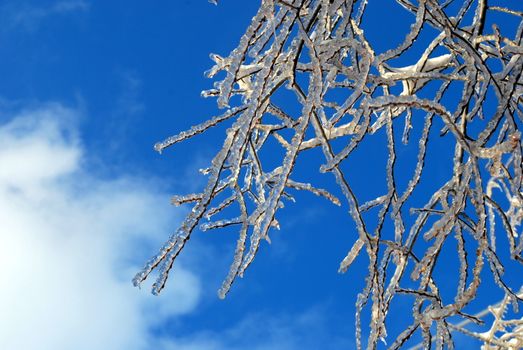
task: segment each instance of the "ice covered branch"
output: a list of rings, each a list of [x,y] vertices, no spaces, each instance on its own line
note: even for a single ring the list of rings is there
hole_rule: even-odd
[[[378,18],[366,17],[366,1],[342,0],[262,0],[258,11],[234,50],[228,56],[210,55],[215,64],[208,73],[209,78],[223,71],[224,78],[215,82],[214,88],[203,92],[204,97],[216,97],[218,105],[224,112],[199,125],[157,144],[156,150],[161,151],[213,128],[228,125],[223,143],[206,171],[207,184],[201,192],[173,198],[175,204],[192,203],[193,207],[177,231],[134,279],[135,286],[140,284],[157,268],[159,274],[152,291],[157,295],[164,287],[175,259],[198,227],[204,230],[235,226],[239,231],[231,268],[219,292],[224,298],[238,276],[242,276],[253,262],[262,241],[268,240],[271,229],[278,227],[280,207],[293,198],[293,191],[309,191],[337,205],[345,205],[355,224],[354,244],[341,259],[340,272],[345,272],[360,254],[366,254],[369,262],[366,283],[356,302],[356,345],[361,348],[361,313],[369,304],[371,319],[366,347],[375,349],[380,339],[385,340],[391,349],[402,348],[418,331],[422,335],[424,348],[450,346],[454,330],[467,332],[493,346],[521,344],[521,338],[497,337],[491,332],[478,334],[448,320],[458,317],[480,321],[464,311],[475,299],[486,269],[506,296],[503,306],[520,304],[519,285],[511,285],[503,279],[507,264],[514,264],[521,275],[523,244],[520,225],[523,218],[523,176],[521,130],[523,119],[523,15],[508,5],[494,6],[485,0],[472,1],[396,0],[411,16],[413,24],[396,47],[379,52],[365,36],[365,26],[377,25]],[[384,170],[384,192],[375,198],[363,200],[350,184],[347,174],[359,166],[351,161],[351,155],[364,144],[374,141],[384,136],[388,161]],[[452,168],[451,176],[436,186],[420,208],[413,205],[416,190],[425,185],[430,147],[441,138],[448,150],[440,155],[442,165]],[[338,186],[338,193],[331,193],[306,182],[307,175],[293,172],[300,155],[313,150],[321,152],[324,162],[319,171],[331,173]],[[442,295],[436,268],[441,262],[443,247],[449,244],[455,245],[458,281],[452,301]],[[413,323],[390,340],[385,324],[391,303],[399,296],[411,297]],[[398,150],[412,143],[417,150],[409,179],[398,180],[397,164],[402,155]],[[515,30],[503,29],[503,22],[487,27],[487,19],[494,14],[517,24]],[[268,166],[265,150],[282,155],[278,167]],[[502,321],[494,308],[498,327],[513,326],[521,330],[521,321]],[[499,245],[502,234],[507,245]]]

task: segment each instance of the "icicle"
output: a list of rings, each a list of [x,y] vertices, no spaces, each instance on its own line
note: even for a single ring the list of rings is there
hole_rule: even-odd
[[[174,136],[172,136],[161,142],[155,144],[154,149],[161,153],[164,149],[184,140],[192,137],[196,135],[204,132],[208,129],[215,126],[224,121],[240,113],[246,109],[246,106],[234,108],[219,116],[214,117],[198,125],[192,127],[187,131],[182,132]]]
[[[339,268],[338,272],[341,273],[345,273],[348,269],[352,263],[359,254],[361,250],[361,249],[364,245],[364,242],[359,238],[358,238],[347,255],[342,261]]]
[[[242,221],[240,217],[235,218],[220,220],[214,222],[204,223],[200,225],[200,230],[203,231],[208,231],[214,229],[221,228],[242,223]]]
[[[287,182],[286,186],[300,190],[303,190],[308,191],[318,196],[323,197],[330,201],[334,204],[341,207],[341,203],[339,199],[327,191],[326,190],[313,187],[310,183],[300,183],[289,179]]]

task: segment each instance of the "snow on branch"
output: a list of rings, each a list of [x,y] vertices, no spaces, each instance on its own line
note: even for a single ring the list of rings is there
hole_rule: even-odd
[[[139,286],[155,269],[160,270],[152,292],[157,295],[164,288],[174,261],[196,229],[213,230],[231,226],[238,228],[239,233],[231,267],[219,292],[219,297],[224,298],[237,278],[242,276],[253,262],[263,240],[269,241],[270,229],[279,228],[279,211],[293,196],[294,191],[308,191],[337,205],[345,205],[355,224],[354,244],[340,260],[340,272],[345,272],[359,255],[366,254],[369,262],[366,283],[356,302],[356,333],[358,350],[362,347],[361,312],[370,304],[371,319],[366,348],[375,349],[380,340],[386,340],[392,350],[402,347],[417,333],[421,333],[424,348],[452,346],[452,332],[459,331],[483,340],[488,348],[522,348],[521,320],[503,321],[502,314],[509,303],[516,308],[522,299],[518,285],[509,285],[504,278],[506,259],[520,268],[522,263],[523,177],[521,130],[523,119],[523,13],[507,5],[491,7],[487,1],[396,0],[411,15],[412,25],[398,46],[378,53],[365,36],[367,1],[343,0],[262,0],[258,11],[234,50],[228,56],[210,55],[215,64],[208,73],[209,78],[224,71],[224,79],[215,82],[214,89],[202,92],[204,97],[215,97],[223,113],[157,144],[154,149],[161,151],[226,122],[231,126],[226,130],[223,144],[204,173],[209,178],[202,192],[172,198],[174,204],[193,203],[193,207],[177,231],[135,277],[133,283]],[[350,157],[365,142],[371,142],[377,134],[385,135],[388,161],[384,170],[386,192],[371,200],[358,198],[346,173],[359,166]],[[513,327],[517,333],[500,337],[493,328],[486,333],[475,333],[448,321],[459,317],[479,322],[479,318],[466,315],[465,308],[474,301],[486,270],[506,296],[502,306],[490,310],[496,316],[495,327]],[[451,159],[452,175],[435,189],[422,207],[414,207],[411,200],[423,182],[431,143],[443,136],[451,147],[446,159]],[[460,265],[456,270],[459,280],[452,303],[441,295],[440,281],[434,271],[443,258],[443,246],[451,241],[457,246],[455,253]],[[391,340],[387,334],[386,321],[393,298],[408,295],[412,300],[413,323]],[[412,176],[406,182],[398,180],[399,147],[411,143],[418,147]],[[294,173],[295,164],[302,154],[316,149],[323,154],[324,165],[305,174]],[[332,193],[307,182],[307,175],[319,170],[332,174],[338,186],[338,193]],[[487,29],[486,18],[494,13],[520,23],[516,31],[501,30],[502,22]],[[281,146],[279,166],[271,168],[262,151]],[[300,109],[299,113],[275,97],[282,92],[293,95]],[[421,54],[412,48],[421,41],[426,47]],[[400,58],[409,58],[411,65],[397,65]],[[496,246],[501,235],[508,246]],[[334,140],[345,145],[341,150],[333,146]],[[426,31],[434,37],[430,40],[422,38]]]

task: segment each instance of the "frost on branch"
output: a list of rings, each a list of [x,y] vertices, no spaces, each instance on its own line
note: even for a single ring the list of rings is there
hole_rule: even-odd
[[[366,12],[367,1],[335,0],[262,0],[258,11],[236,47],[228,56],[210,55],[215,64],[207,74],[211,78],[222,71],[225,77],[201,95],[215,98],[223,113],[155,145],[157,152],[220,125],[228,124],[223,144],[204,173],[209,178],[202,192],[172,198],[174,204],[192,203],[193,208],[174,235],[133,279],[138,286],[156,269],[160,270],[152,292],[157,295],[164,287],[174,261],[196,229],[213,230],[234,225],[239,231],[231,268],[218,294],[224,299],[237,277],[244,275],[272,228],[279,228],[278,212],[296,191],[308,191],[336,205],[345,205],[355,224],[354,243],[340,259],[340,272],[345,272],[359,255],[365,254],[369,260],[366,284],[356,302],[356,326],[357,348],[362,348],[361,313],[368,309],[371,314],[366,348],[374,349],[382,339],[393,349],[403,347],[416,333],[422,336],[424,348],[452,346],[452,332],[457,330],[483,340],[487,348],[520,348],[521,332],[512,337],[491,333],[475,333],[455,322],[456,318],[481,323],[480,317],[471,316],[465,310],[475,299],[483,277],[490,276],[504,294],[503,309],[520,304],[519,286],[508,283],[504,275],[507,263],[521,269],[523,245],[521,222],[523,218],[523,178],[521,128],[523,120],[523,13],[516,8],[517,1],[396,0],[411,16],[413,24],[397,46],[378,52],[366,37],[364,27],[373,25]],[[387,161],[384,171],[384,192],[371,200],[358,195],[348,180],[351,171],[358,171],[358,165],[351,161],[351,155],[365,143],[372,142],[380,135],[385,137]],[[322,152],[323,164],[317,171],[332,174],[339,188],[336,194],[307,183],[307,175],[292,172],[301,154],[315,150]],[[452,174],[417,205],[426,174],[431,147],[443,138],[449,154],[439,154],[442,166],[452,167]],[[413,323],[392,338],[386,328],[391,303],[400,296],[411,299]],[[457,283],[452,299],[442,296],[441,279],[434,272],[449,252],[441,253],[450,244],[455,247]],[[400,149],[412,143],[417,152],[408,180],[399,178]],[[521,330],[521,320],[502,321],[502,312],[494,308],[496,326]],[[276,168],[266,161],[265,150],[280,147],[281,160]],[[278,94],[292,95],[299,105],[300,113],[278,98]],[[504,22],[516,23],[516,29],[504,29]],[[487,25],[489,17],[500,19],[499,23]]]

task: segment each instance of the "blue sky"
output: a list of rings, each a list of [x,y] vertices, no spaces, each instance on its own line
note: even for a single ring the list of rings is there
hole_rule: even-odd
[[[264,245],[251,268],[223,302],[215,294],[227,272],[236,239],[234,231],[196,233],[179,260],[165,291],[158,297],[132,287],[130,280],[142,264],[174,230],[188,208],[173,208],[168,201],[172,194],[194,192],[206,182],[196,171],[206,165],[222,142],[223,130],[214,131],[159,155],[151,149],[154,143],[217,114],[214,100],[200,98],[200,91],[213,85],[202,73],[213,65],[208,53],[226,54],[234,48],[260,1],[224,0],[216,7],[203,0],[158,1],[154,2],[83,0],[5,0],[0,3],[0,185],[0,261],[4,269],[0,299],[0,348],[8,350],[118,349],[137,350],[154,349],[208,350],[237,349],[349,349],[353,347],[355,297],[363,285],[366,261],[361,261],[345,275],[338,275],[337,267],[356,237],[345,208],[338,208],[312,195],[297,193],[298,204],[286,206],[281,232],[272,233],[272,246]],[[396,44],[392,36],[408,30],[411,18],[398,6],[382,9],[371,2],[368,13],[379,14],[388,11],[382,22],[391,32],[370,28],[365,34],[380,50]],[[365,194],[383,174],[357,172],[351,176],[357,191]],[[377,148],[370,148],[355,156],[383,161]],[[435,169],[433,180],[449,175]],[[333,187],[332,179],[316,178]]]
[[[176,227],[186,209],[169,205],[170,195],[195,191],[206,181],[196,171],[209,161],[222,135],[197,140],[160,157],[151,146],[161,139],[197,123],[216,112],[214,101],[200,98],[200,91],[213,83],[202,75],[211,66],[210,51],[225,54],[231,50],[255,11],[258,3],[227,2],[217,7],[203,1],[163,1],[153,5],[136,2],[71,0],[49,1],[14,1],[1,2],[0,56],[4,58],[0,67],[0,164],[0,217],[2,221],[0,259],[7,270],[0,298],[0,348],[5,349],[200,349],[276,349],[317,348],[328,340],[332,349],[349,346],[353,340],[351,300],[340,302],[339,294],[350,290],[351,286],[337,275],[336,269],[344,250],[334,239],[325,249],[340,247],[338,256],[327,255],[315,263],[298,263],[316,256],[312,243],[306,251],[281,235],[273,238],[273,243],[224,302],[215,295],[229,266],[234,235],[198,234],[185,251],[166,290],[158,297],[132,287],[130,280],[141,265]],[[321,228],[313,217],[327,217],[328,209],[314,197],[308,207],[290,214],[282,229],[299,233],[308,222],[307,237]],[[321,286],[320,279],[334,284]]]

